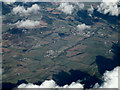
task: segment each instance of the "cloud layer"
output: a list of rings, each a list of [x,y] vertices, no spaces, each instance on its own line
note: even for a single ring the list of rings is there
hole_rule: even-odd
[[[27,84],[24,84],[24,83],[18,86],[18,88],[84,88],[84,85],[80,84],[81,83],[76,83],[74,82],[69,85],[65,85],[62,87],[58,86],[55,82],[56,81],[50,80],[46,80],[40,85],[36,85],[31,83]],[[115,69],[111,71],[107,71],[105,72],[103,77],[104,81],[102,84],[103,85],[100,85],[96,83],[97,84],[93,87],[96,88],[118,88],[118,67],[115,68]]]
[[[14,8],[13,8],[12,12],[13,10],[13,13],[18,14],[24,14],[33,13],[37,13],[40,9],[40,8],[37,4],[33,4],[30,8],[25,9],[24,6],[18,6]]]
[[[103,85],[99,85],[97,84],[96,83],[95,88],[118,88],[118,67],[115,68],[115,69],[111,71],[107,71],[105,72],[103,77],[104,81],[105,82],[101,84]]]
[[[30,83],[28,84],[22,84],[17,87],[20,88],[83,88],[83,85],[79,83],[74,83],[76,82],[71,83],[71,85],[65,85],[62,87],[58,86],[55,82],[56,81],[51,80],[47,80],[45,81],[40,85],[35,85]]]
[[[108,2],[108,0],[103,0],[103,4],[102,2],[98,7],[97,11],[101,12],[99,13],[108,14],[109,12],[109,15],[116,16],[120,15],[119,14],[119,9],[117,5],[117,2],[118,4],[119,0],[111,0],[111,2]]]
[[[19,28],[25,28],[30,29],[35,28],[35,27],[40,25],[40,21],[27,20],[23,21],[24,20],[20,21],[19,21],[16,23],[14,24]]]
[[[73,5],[71,5],[68,3],[61,3],[59,7],[58,8],[58,9],[67,14],[72,14],[72,13],[74,9]]]

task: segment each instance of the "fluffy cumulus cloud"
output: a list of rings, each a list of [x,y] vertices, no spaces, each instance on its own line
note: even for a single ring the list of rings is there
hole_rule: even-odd
[[[78,30],[82,31],[86,29],[90,29],[91,26],[89,26],[85,24],[82,24],[77,26],[77,30]]]
[[[115,68],[115,69],[111,71],[107,71],[105,72],[103,77],[104,81],[102,85],[100,85],[96,84],[95,87],[96,88],[118,88],[118,67]]]
[[[25,9],[24,6],[18,6],[14,8],[13,8],[12,12],[13,10],[13,13],[18,14],[24,14],[33,13],[37,13],[40,9],[40,8],[37,4],[33,4],[30,8]]]
[[[16,23],[14,24],[19,28],[25,28],[30,29],[34,28],[39,25],[40,25],[40,21],[27,20],[23,21],[24,20],[20,21],[19,21]]]
[[[109,12],[109,15],[116,16],[120,15],[119,14],[119,10],[120,8],[118,8],[118,3],[120,0],[109,0],[111,1],[107,0],[103,0],[103,2],[98,6],[98,10],[97,11],[101,12],[99,13],[108,14]]]
[[[89,37],[90,35],[87,34],[87,33],[85,33],[86,31],[85,31],[87,29],[90,29],[92,27],[85,24],[80,24],[80,25],[77,25],[77,30],[76,30],[76,34],[78,34],[78,35],[84,35],[84,36],[88,36]],[[90,33],[89,33],[90,34]]]
[[[79,83],[74,83],[76,82],[71,83],[71,85],[65,85],[62,87],[58,86],[55,82],[56,81],[51,80],[47,80],[45,81],[40,85],[30,84],[32,83],[26,84],[22,84],[17,87],[20,88],[83,88],[83,85]]]
[[[74,10],[74,6],[69,4],[70,3],[61,3],[59,7],[58,8],[58,9],[67,14],[72,14],[73,10]]]

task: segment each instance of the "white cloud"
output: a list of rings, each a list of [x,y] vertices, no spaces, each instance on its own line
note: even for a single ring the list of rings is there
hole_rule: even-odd
[[[76,83],[74,82],[69,85],[65,85],[62,87],[58,86],[55,82],[56,81],[51,80],[47,80],[45,81],[40,85],[30,84],[32,83],[26,84],[22,84],[17,87],[20,88],[83,88],[83,85],[79,83]]]
[[[88,29],[92,26],[84,25],[86,24],[82,24],[77,26],[77,30],[84,31],[82,30]]]
[[[39,25],[40,25],[40,21],[27,20],[23,21],[24,20],[20,21],[19,21],[16,23],[14,24],[19,28],[25,28],[29,29],[34,28]]]
[[[117,5],[117,2],[118,4],[119,0],[110,0],[110,2],[107,1],[109,0],[103,0],[103,4],[102,2],[98,7],[97,11],[99,11],[101,13],[105,14],[109,13],[109,15],[116,16],[120,15],[119,14],[119,9]]]
[[[85,24],[79,24],[81,25],[77,25],[77,27],[76,34],[81,35],[88,37],[90,37],[90,32],[85,33],[86,31],[84,30],[89,29],[92,27]]]
[[[33,5],[29,8],[25,9],[24,6],[18,6],[14,8],[13,7],[13,11],[12,9],[13,13],[18,14],[24,14],[33,13],[37,13],[40,9],[40,7],[36,4]]]
[[[12,9],[14,10],[12,10],[15,14],[20,13],[18,14],[22,14],[26,12],[25,8],[22,6],[18,6]]]
[[[74,9],[73,5],[71,5],[68,3],[61,3],[59,7],[57,8],[59,9],[63,12],[67,14],[72,14],[72,13]]]
[[[102,85],[101,86],[97,84],[96,83],[95,88],[118,88],[118,67],[115,68],[115,69],[111,71],[107,71],[105,72],[103,77],[104,81]]]

